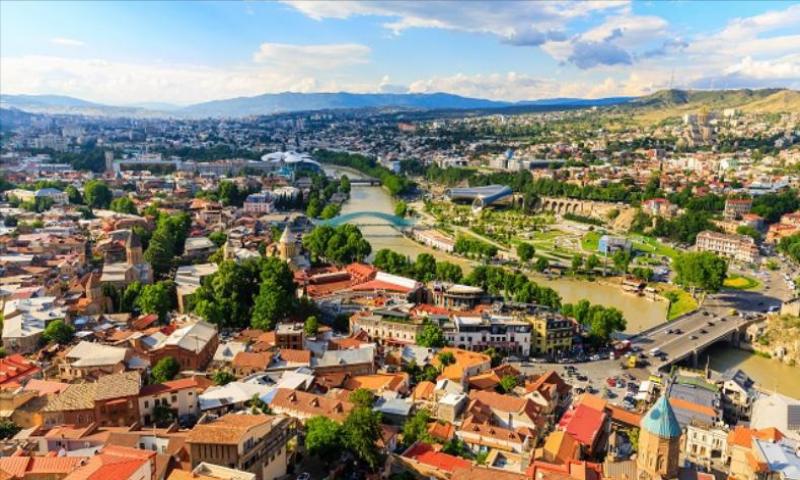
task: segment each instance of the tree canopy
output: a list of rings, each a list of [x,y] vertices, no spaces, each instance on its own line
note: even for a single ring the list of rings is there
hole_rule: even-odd
[[[151,376],[154,383],[161,383],[169,381],[175,378],[175,377],[180,371],[181,367],[177,360],[170,355],[159,360],[153,367],[151,372]]]
[[[440,348],[446,345],[446,341],[442,329],[434,323],[428,322],[423,327],[419,334],[417,336],[416,341],[417,345],[428,348]]]
[[[726,260],[710,252],[687,252],[674,259],[674,266],[676,273],[676,283],[686,287],[695,288],[699,288],[709,292],[718,292],[722,287],[727,274],[728,265]]]
[[[67,324],[62,320],[55,320],[46,325],[42,335],[45,341],[66,345],[72,340],[75,330],[72,326]]]
[[[86,203],[89,207],[103,209],[108,208],[112,200],[112,192],[106,183],[99,180],[88,180],[84,186],[84,198]]]
[[[315,261],[327,261],[341,265],[364,260],[371,252],[371,247],[368,241],[364,239],[360,230],[357,226],[346,224],[335,227],[324,225],[317,226],[309,233],[303,237],[303,245],[309,252]]]

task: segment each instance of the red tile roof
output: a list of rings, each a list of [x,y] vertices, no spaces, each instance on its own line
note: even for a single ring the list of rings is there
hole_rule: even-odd
[[[472,464],[468,461],[459,457],[435,451],[430,445],[419,441],[402,455],[406,457],[426,465],[448,472],[454,472],[460,469],[469,468]]]
[[[39,367],[19,354],[13,354],[1,359],[0,360],[0,385],[2,385],[14,382],[18,382],[40,371]]]
[[[186,378],[174,380],[158,384],[146,385],[140,391],[139,395],[142,396],[153,395],[161,393],[172,392],[192,388],[204,390],[213,384],[213,382],[204,377],[189,377],[191,378]]]
[[[591,407],[581,403],[577,408],[566,412],[559,423],[559,427],[565,430],[583,445],[591,447],[595,444],[599,434],[602,429],[607,416],[603,411],[598,411]]]

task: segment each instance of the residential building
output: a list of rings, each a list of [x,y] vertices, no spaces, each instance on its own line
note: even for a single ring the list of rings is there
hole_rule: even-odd
[[[733,369],[724,373],[722,387],[722,396],[723,412],[725,417],[728,422],[734,424],[740,421],[750,419],[753,404],[758,395],[755,389],[755,382],[740,369]]]
[[[207,237],[202,236],[200,237],[192,237],[186,238],[184,246],[184,257],[188,259],[204,259],[211,255],[218,247]]]
[[[466,385],[469,378],[491,369],[491,357],[485,354],[457,348],[449,347],[445,347],[440,350],[440,353],[448,353],[452,354],[455,360],[452,364],[443,367],[440,378],[446,379],[461,385]],[[436,367],[440,365],[439,355],[433,359],[433,363]]]
[[[519,453],[523,453],[529,451],[532,447],[530,437],[526,434],[524,429],[518,431],[511,429],[493,425],[488,423],[477,423],[470,417],[465,420],[461,426],[456,432],[456,436],[466,444],[473,452],[478,453],[487,452],[491,449],[495,449],[508,452]]]
[[[196,376],[193,377],[173,380],[162,383],[147,385],[141,388],[138,398],[138,407],[141,425],[151,425],[155,422],[154,409],[158,406],[166,407],[174,412],[175,418],[182,420],[199,418],[200,412],[199,396],[214,383],[204,377]]]
[[[316,374],[343,373],[348,373],[352,375],[365,375],[374,373],[376,369],[375,360],[376,348],[374,344],[368,344],[357,348],[342,350],[328,350],[323,353],[321,357],[313,357],[311,366]]]
[[[2,332],[3,347],[9,352],[30,353],[35,351],[38,347],[47,324],[57,320],[67,321],[68,312],[66,308],[59,304],[56,297],[47,296],[45,297],[38,297],[14,299],[4,302]]]
[[[37,365],[18,354],[11,354],[0,359],[0,389],[19,387],[29,379],[40,374],[41,370]]]
[[[97,378],[103,375],[122,372],[130,365],[134,367],[139,359],[133,355],[130,349],[82,341],[66,352],[64,359],[59,365],[61,378],[65,380],[85,378]],[[142,361],[142,366],[147,365]]]
[[[745,263],[755,263],[758,259],[759,255],[759,251],[754,239],[750,236],[734,234],[727,234],[710,231],[703,231],[698,234],[696,238],[695,249],[699,251],[707,251],[715,253],[721,256]]]
[[[155,365],[161,358],[172,357],[179,363],[182,370],[200,371],[208,365],[217,349],[218,341],[217,326],[196,318],[186,317],[187,322],[176,329],[165,338],[156,339],[155,343],[149,344],[143,340],[139,346],[149,358],[151,365]]]
[[[222,386],[211,386],[198,396],[200,409],[202,413],[210,413],[218,415],[242,409],[256,396],[263,400],[274,390],[274,387],[261,384],[257,382],[243,382],[235,381]]]
[[[90,458],[78,468],[69,474],[62,480],[99,480],[103,479],[126,480],[155,480],[156,466],[156,452],[114,445],[103,446],[100,452]]]
[[[185,313],[186,299],[199,288],[203,279],[215,273],[218,269],[217,263],[206,263],[202,264],[186,265],[178,267],[175,278],[176,291],[179,312]]]
[[[529,356],[531,341],[531,325],[527,322],[510,316],[490,315],[469,316],[465,315],[455,315],[449,323],[445,324],[444,334],[449,344],[454,345],[461,349],[477,351],[482,351],[488,348],[493,348],[511,355],[517,355],[524,358]]]
[[[302,322],[296,322],[294,323],[282,323],[278,324],[275,330],[276,347],[283,349],[303,350],[305,335],[304,326]]]
[[[273,412],[290,416],[304,423],[307,419],[317,416],[323,416],[343,423],[353,406],[350,402],[302,391],[283,388],[277,388],[269,404]]]
[[[758,398],[753,405],[750,426],[755,429],[764,429],[772,427],[776,428],[781,431],[784,435],[796,441],[800,442],[800,400],[795,399],[778,393],[775,393]]]
[[[418,335],[422,330],[424,326],[423,322],[412,318],[402,312],[387,310],[374,310],[368,313],[357,313],[350,317],[350,332],[355,333],[362,331],[366,332],[370,339],[381,344],[395,345],[402,344],[414,344]]]
[[[727,443],[726,456],[729,462],[729,469],[730,477],[739,480],[759,480],[763,478],[781,478],[779,477],[766,477],[767,465],[759,461],[756,443],[757,440],[773,443],[781,442],[785,436],[776,428],[755,429],[744,426],[737,426],[727,435]]]
[[[271,192],[261,192],[259,193],[253,193],[247,196],[244,202],[243,207],[245,214],[259,216],[272,213],[274,209],[274,204]]]
[[[739,220],[746,214],[750,213],[753,203],[751,198],[728,198],[725,202],[723,216],[725,220]]]
[[[471,310],[480,303],[484,295],[483,288],[465,285],[438,282],[434,282],[432,289],[433,301],[435,305],[445,308],[455,310]]]
[[[103,376],[98,379],[94,397],[94,421],[103,426],[131,426],[139,421],[138,397],[142,386],[142,378],[140,372],[125,372]]]
[[[531,344],[531,354],[542,355],[555,356],[572,348],[573,338],[575,334],[575,325],[572,320],[559,314],[547,311],[539,311],[526,315],[526,320],[532,325]]]
[[[545,422],[540,415],[540,410],[532,400],[488,391],[473,391],[469,393],[470,401],[464,416],[472,416],[473,421],[480,423],[488,423],[509,429],[516,430],[523,427],[533,432],[540,432]]]
[[[216,420],[195,426],[189,433],[186,439],[189,448],[191,465],[194,469],[201,463],[207,463],[253,473],[256,480],[269,480],[282,477],[287,473],[287,444],[295,434],[294,420],[283,415],[268,415],[228,414]]]
[[[705,424],[698,422],[691,422],[686,428],[684,435],[685,441],[685,445],[683,449],[685,457],[695,464],[709,469],[713,466],[718,468],[727,463],[727,441],[729,433],[726,428],[716,425]]]

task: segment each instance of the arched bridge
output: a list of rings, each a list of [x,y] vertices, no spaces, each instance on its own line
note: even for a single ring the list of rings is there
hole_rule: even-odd
[[[541,197],[537,205],[537,210],[547,212],[551,212],[559,215],[568,214],[574,214],[599,218],[604,219],[613,210],[622,210],[626,207],[615,203],[565,198]]]
[[[383,212],[371,211],[358,211],[344,214],[318,223],[322,225],[336,226],[348,223],[360,226],[391,226],[400,229],[407,228],[413,226],[413,222],[398,216]]]

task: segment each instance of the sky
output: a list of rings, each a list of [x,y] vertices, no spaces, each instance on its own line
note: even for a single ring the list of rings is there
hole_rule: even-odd
[[[560,97],[592,98],[648,94],[667,87],[705,89],[784,87],[800,89],[800,2],[747,1],[478,1],[326,1],[314,0],[193,2],[189,1],[47,2],[21,2],[2,0],[0,4],[0,93],[66,95],[113,105],[164,103],[183,105],[227,98],[282,92],[445,92],[474,97],[513,101]]]

